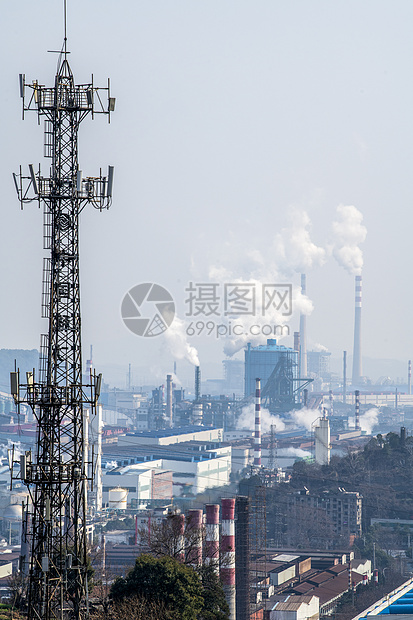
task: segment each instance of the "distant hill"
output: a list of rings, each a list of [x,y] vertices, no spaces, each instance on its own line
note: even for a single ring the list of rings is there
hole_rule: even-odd
[[[16,349],[0,349],[0,391],[10,393],[10,372],[14,370],[15,359],[16,360],[18,369],[20,367],[21,377],[21,381],[25,382],[25,377],[24,373],[33,369],[33,368],[38,369],[38,364],[39,352],[35,349],[30,350]]]

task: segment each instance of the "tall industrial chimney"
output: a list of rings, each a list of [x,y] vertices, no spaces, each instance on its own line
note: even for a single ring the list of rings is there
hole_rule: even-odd
[[[168,421],[171,428],[172,428],[173,424],[173,418],[172,395],[172,375],[168,373],[167,378],[167,384],[166,407],[166,415],[167,421]]]
[[[202,509],[192,509],[188,511],[187,524],[187,530],[190,534],[192,548],[190,549],[189,556],[189,560],[192,566],[196,568],[202,565],[202,535],[203,513]]]
[[[179,527],[178,525],[178,534],[179,532],[178,541],[178,560],[184,563],[185,561],[185,517],[183,513],[177,515]]]
[[[300,332],[295,331],[293,337],[294,337],[293,346],[294,351],[297,351],[299,355],[300,351]]]
[[[250,620],[250,521],[250,498],[243,496],[237,496],[235,507],[236,511],[235,532],[236,558],[235,576],[236,584],[236,616],[237,620]]]
[[[201,394],[201,374],[200,367],[196,365],[195,370],[195,402],[199,402]]]
[[[221,579],[225,596],[230,609],[230,620],[235,620],[236,616],[235,610],[236,606],[235,569],[235,503],[235,499],[231,498],[224,498],[221,500],[222,514],[222,519],[221,542],[222,554]]]
[[[192,420],[195,425],[202,425],[203,419],[203,406],[201,400],[201,374],[200,367],[196,365],[195,370],[195,398],[194,403],[192,409]]]
[[[346,399],[347,395],[346,391],[347,387],[347,351],[343,351],[343,404],[346,404]]]
[[[412,363],[410,359],[408,362],[408,394],[411,395],[412,379]]]
[[[219,573],[219,504],[207,504],[206,507],[205,541],[205,563],[213,566],[213,571]]]
[[[254,447],[254,467],[261,467],[261,382],[258,377],[256,380],[255,405],[255,424]]]
[[[305,378],[307,375],[307,345],[306,328],[307,330],[306,321],[306,316],[302,312],[300,315],[300,347],[299,366],[300,378]],[[306,294],[306,275],[301,273],[301,293],[304,297]]]
[[[352,384],[357,385],[361,382],[362,372],[361,340],[361,319],[362,297],[362,275],[355,275],[355,311],[354,334],[353,361]]]
[[[355,430],[361,430],[360,423],[360,394],[359,390],[355,390]]]

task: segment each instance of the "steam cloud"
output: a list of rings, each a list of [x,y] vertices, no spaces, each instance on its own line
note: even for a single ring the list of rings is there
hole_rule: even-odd
[[[189,344],[185,330],[185,323],[176,315],[170,327],[166,330],[164,334],[167,345],[171,355],[177,359],[185,359],[195,366],[199,366],[200,364],[197,349],[193,346]]]
[[[291,418],[296,426],[305,426],[306,430],[311,431],[312,425],[320,416],[320,411],[317,409],[308,409],[303,407],[302,409],[298,410],[293,410],[288,414]]]
[[[271,428],[271,424],[275,426],[275,430],[279,432],[285,430],[285,422],[278,416],[271,415],[268,409],[262,407],[261,412],[261,429],[263,433],[269,432]],[[240,430],[243,429],[249,429],[254,428],[255,422],[255,404],[251,404],[242,408],[242,412],[237,421],[236,427]]]
[[[231,269],[212,266],[208,273],[210,282],[235,282],[255,285],[256,294],[256,303],[254,315],[239,315],[233,318],[233,322],[242,325],[241,334],[228,334],[225,340],[224,353],[229,356],[234,355],[249,342],[254,346],[265,343],[267,338],[281,339],[292,334],[289,325],[292,316],[284,314],[282,309],[275,306],[262,307],[261,293],[263,283],[291,282],[291,278],[294,272],[301,272],[324,263],[326,253],[324,249],[314,244],[310,237],[310,218],[305,211],[293,208],[290,211],[289,225],[276,236],[271,248],[266,248],[266,254],[258,250],[250,250],[246,255],[243,247],[243,258]],[[301,294],[301,288],[296,286],[292,288],[292,314],[310,315],[313,310],[313,304],[307,296]],[[235,243],[230,248],[232,256],[222,259],[220,263],[231,264],[234,254],[239,255]],[[222,317],[222,322],[229,326],[228,317]],[[268,326],[275,327],[273,333],[269,333]],[[266,333],[259,329],[265,326]]]
[[[360,275],[363,267],[363,255],[361,250],[359,244],[365,241],[367,233],[366,227],[362,224],[363,216],[361,212],[354,206],[347,206],[341,205],[337,207],[337,220],[333,222],[333,231],[335,239],[333,249],[333,254],[338,263],[348,271],[352,275]]]
[[[312,241],[310,236],[311,221],[306,211],[292,207],[289,214],[290,225],[282,230],[275,238],[275,243],[274,252],[279,264],[283,264],[283,271],[288,273],[292,270],[299,273],[307,271],[316,266],[320,266],[325,263],[326,252],[324,248],[316,246]]]
[[[280,456],[292,456],[300,458],[312,457],[311,453],[300,448],[290,447],[286,448],[282,448],[277,450],[277,454]]]
[[[362,431],[364,431],[369,435],[371,435],[374,427],[378,424],[378,420],[379,412],[377,408],[373,408],[368,410],[360,416],[360,426]]]

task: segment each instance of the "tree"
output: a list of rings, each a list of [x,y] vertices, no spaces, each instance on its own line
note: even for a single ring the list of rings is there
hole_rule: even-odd
[[[135,566],[128,574],[126,578],[120,578],[116,579],[111,589],[111,596],[116,604],[117,603],[134,595],[138,597],[163,605],[170,620],[195,620],[203,608],[204,603],[202,582],[194,570],[171,557],[154,558],[150,555],[143,554],[136,559]]]
[[[102,605],[98,610],[92,610],[91,616],[93,620],[125,620],[126,617],[129,620],[168,620],[168,615],[163,605],[154,601],[133,595],[108,605]]]
[[[219,578],[215,571],[213,565],[206,566],[204,565],[199,570],[199,574],[202,582],[203,590],[203,600],[204,598],[203,608],[199,616],[199,620],[228,620],[230,610]]]

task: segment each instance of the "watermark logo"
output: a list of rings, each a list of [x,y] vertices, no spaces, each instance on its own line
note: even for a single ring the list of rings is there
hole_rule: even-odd
[[[190,282],[185,291],[188,295],[185,300],[187,307],[186,316],[196,317],[201,316],[207,317],[214,316],[255,316],[259,314],[263,316],[270,315],[275,311],[284,316],[292,316],[292,284],[278,284],[236,283],[225,283],[221,285],[217,283],[196,283]]]
[[[186,335],[191,337],[205,335],[217,338],[246,336],[253,337],[261,336],[272,337],[290,335],[289,325],[282,319],[281,324],[263,323],[266,317],[268,322],[275,318],[288,317],[292,315],[292,284],[230,282],[221,284],[208,282],[200,283],[189,282],[185,290],[186,317],[190,317],[185,328]],[[133,287],[124,296],[121,307],[122,319],[128,329],[135,334],[142,337],[155,337],[165,332],[173,322],[175,315],[175,303],[170,293],[161,285],[150,283],[143,283]],[[252,317],[256,318],[257,324],[251,324]]]
[[[121,308],[121,316],[126,327],[135,334],[142,337],[155,337],[165,332],[172,323],[175,316],[175,303],[170,293],[163,287],[157,284],[151,283],[143,283],[135,286],[126,293],[122,301]]]

